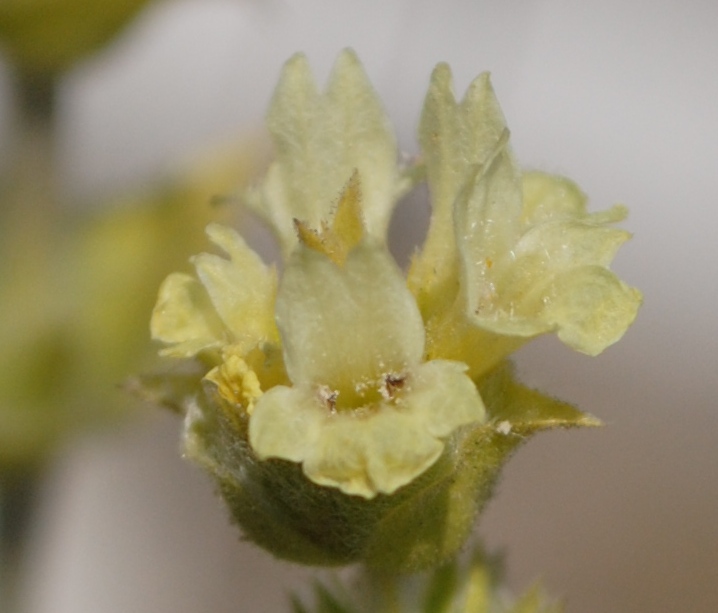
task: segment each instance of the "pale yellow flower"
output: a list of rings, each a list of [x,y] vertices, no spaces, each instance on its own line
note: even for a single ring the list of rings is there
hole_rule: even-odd
[[[390,493],[414,479],[437,460],[444,448],[443,439],[461,425],[484,420],[484,409],[473,382],[465,375],[466,365],[442,360],[423,363],[424,335],[422,318],[401,274],[388,252],[371,239],[365,239],[350,253],[342,267],[323,254],[300,245],[287,265],[275,310],[284,345],[286,367],[293,386],[274,387],[259,400],[250,421],[249,441],[260,457],[277,457],[302,463],[305,474],[317,484],[337,487],[347,493],[371,498],[378,493]]]
[[[210,225],[209,236],[229,257],[203,254],[194,258],[195,275],[175,273],[163,284],[152,320],[153,337],[165,343],[164,355],[198,361],[205,374],[203,384],[184,396],[186,452],[213,473],[235,517],[250,538],[282,557],[313,564],[336,564],[362,560],[374,566],[407,571],[441,561],[460,547],[489,494],[503,461],[523,440],[545,428],[596,425],[598,420],[516,384],[505,360],[509,353],[537,334],[554,331],[570,346],[593,355],[620,337],[634,317],[641,297],[607,269],[626,233],[606,226],[624,216],[623,208],[589,215],[582,193],[570,181],[537,173],[520,174],[508,146],[508,132],[487,75],[478,78],[461,104],[454,101],[447,67],[436,69],[420,125],[422,160],[412,168],[402,168],[389,122],[354,53],[340,54],[325,93],[318,92],[304,56],[295,56],[286,65],[267,117],[277,156],[264,179],[248,193],[248,204],[270,224],[279,241],[285,265],[279,279],[232,229]],[[427,240],[405,278],[386,248],[387,229],[396,200],[424,174],[431,190],[433,213]]]
[[[509,147],[509,133],[486,72],[473,83],[461,103],[454,99],[449,68],[442,64],[434,71],[421,122],[420,133],[432,198],[432,222],[423,251],[414,260],[409,280],[427,322],[431,356],[459,359],[468,363],[473,376],[481,375],[530,338],[553,330],[568,346],[594,356],[621,337],[636,315],[641,299],[640,292],[624,284],[608,267],[617,249],[630,235],[607,225],[625,218],[626,210],[619,206],[595,215],[587,212],[585,195],[568,179],[537,173],[520,173]]]

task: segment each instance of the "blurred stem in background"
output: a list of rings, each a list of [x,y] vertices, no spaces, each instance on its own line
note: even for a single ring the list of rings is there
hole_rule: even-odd
[[[1,175],[3,210],[0,216],[0,256],[3,262],[2,288],[19,283],[14,275],[28,275],[25,264],[30,266],[30,278],[43,274],[51,257],[54,224],[57,211],[55,186],[56,78],[51,72],[27,72],[19,68],[13,74],[13,147],[10,166]],[[0,467],[0,610],[8,613],[16,611],[24,553],[39,484],[43,473],[44,459],[35,457],[29,461],[3,463]],[[0,422],[6,434],[16,426],[11,415]],[[23,373],[10,371],[10,378],[23,378]],[[0,439],[7,446],[10,436],[3,435]],[[22,453],[6,452],[2,454],[22,457]],[[17,439],[22,446],[26,438],[23,434]]]
[[[21,610],[19,604],[19,597],[22,586],[22,568],[24,564],[25,546],[29,535],[41,472],[31,468],[25,471],[4,472],[0,476],[0,609],[5,613],[14,613]]]

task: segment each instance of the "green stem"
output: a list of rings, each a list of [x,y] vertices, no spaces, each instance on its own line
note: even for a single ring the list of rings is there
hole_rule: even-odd
[[[0,610],[4,613],[20,613],[21,609],[20,593],[22,586],[22,574],[36,497],[40,476],[40,472],[31,469],[23,472],[6,471],[0,475]]]
[[[56,78],[49,74],[29,74],[15,73],[14,147],[12,160],[0,183],[0,261],[2,274],[15,274],[14,266],[21,258],[31,263],[39,271],[44,271],[53,257],[53,236],[57,234],[58,211],[55,184],[55,122]],[[42,476],[42,466],[37,464],[0,466],[0,612],[5,613],[16,613],[20,605],[19,592],[23,582],[21,577],[37,486]],[[0,402],[12,402],[12,399],[0,399]]]
[[[56,138],[56,100],[57,96],[56,79],[52,74],[27,74],[15,72],[14,77],[14,148],[8,174],[2,182],[3,205],[4,213],[12,216],[7,225],[17,234],[19,230],[27,233],[23,240],[27,244],[27,235],[34,236],[38,245],[40,239],[48,239],[53,229],[53,220],[57,212],[57,201],[55,152]]]
[[[56,105],[56,77],[50,72],[33,73],[17,72],[15,78],[16,84],[18,110],[28,124],[44,124],[50,126],[54,125],[54,117]]]

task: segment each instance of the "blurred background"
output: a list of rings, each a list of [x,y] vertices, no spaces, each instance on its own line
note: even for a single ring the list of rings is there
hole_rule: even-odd
[[[403,150],[416,153],[415,128],[431,70],[438,61],[450,62],[459,94],[480,71],[489,70],[512,133],[514,152],[523,165],[570,176],[588,193],[594,211],[620,201],[630,206],[629,228],[636,237],[622,250],[613,268],[645,293],[645,305],[624,339],[596,359],[577,355],[550,338],[531,343],[516,359],[524,382],[574,403],[607,422],[602,430],[540,434],[509,463],[495,498],[476,530],[492,547],[504,551],[510,586],[519,589],[540,576],[550,593],[566,598],[568,613],[713,613],[718,610],[718,324],[715,313],[718,306],[718,111],[718,6],[711,0],[674,1],[456,0],[166,0],[134,3],[131,17],[108,45],[79,55],[60,67],[17,69],[22,63],[1,40],[5,16],[0,8],[0,166],[8,177],[17,155],[17,73],[53,75],[53,198],[9,191],[15,209],[35,212],[3,216],[0,312],[8,321],[22,313],[46,321],[37,306],[67,309],[56,325],[73,344],[97,312],[89,306],[78,316],[82,287],[103,288],[90,304],[114,304],[102,321],[120,321],[132,302],[140,320],[151,306],[155,284],[122,265],[160,257],[137,238],[133,214],[154,219],[148,240],[165,254],[155,273],[159,280],[194,251],[198,236],[178,238],[171,231],[225,212],[183,209],[182,215],[163,213],[162,200],[208,202],[213,194],[232,194],[266,155],[261,139],[262,117],[283,62],[298,49],[306,53],[322,81],[340,49],[349,45],[358,52],[396,127]],[[30,613],[230,613],[287,611],[286,594],[301,585],[308,572],[274,560],[243,542],[229,522],[208,478],[179,457],[179,420],[157,410],[132,408],[116,385],[147,360],[149,341],[139,332],[133,348],[100,370],[100,359],[77,360],[71,379],[84,394],[62,396],[75,409],[62,419],[85,431],[86,413],[121,404],[90,436],[69,435],[54,422],[34,444],[43,462],[12,456],[7,474],[32,473],[38,507],[29,532],[20,599]],[[65,267],[43,271],[53,293],[10,292],[22,254],[49,243]],[[402,258],[420,238],[428,206],[417,200],[400,205],[391,235]],[[76,244],[98,254],[93,278],[77,280]],[[123,230],[101,232],[89,221],[98,210],[118,212]],[[148,305],[127,300],[137,292],[121,284],[143,281]],[[19,419],[13,414],[0,422],[6,429]],[[41,400],[58,399],[53,386]]]

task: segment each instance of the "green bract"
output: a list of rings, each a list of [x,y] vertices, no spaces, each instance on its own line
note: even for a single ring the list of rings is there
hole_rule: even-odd
[[[325,93],[318,92],[303,55],[287,62],[268,117],[277,155],[264,180],[248,194],[248,203],[275,229],[286,262],[281,276],[261,261],[234,230],[214,225],[207,232],[228,257],[205,254],[194,257],[195,275],[175,273],[164,282],[152,320],[153,337],[166,343],[164,354],[198,363],[197,374],[180,378],[173,397],[171,378],[159,381],[169,403],[186,411],[186,452],[213,474],[246,536],[281,557],[312,564],[342,564],[358,561],[391,570],[419,569],[444,561],[460,547],[489,495],[503,461],[522,442],[540,429],[596,425],[598,420],[517,384],[505,357],[531,337],[554,330],[569,346],[593,355],[618,339],[634,318],[641,297],[607,270],[612,256],[627,234],[606,225],[623,217],[622,208],[589,215],[582,193],[566,179],[518,171],[508,146],[508,132],[486,74],[478,78],[462,103],[454,100],[447,66],[435,70],[421,123],[422,162],[413,168],[400,168],[394,138],[379,101],[352,51],[340,55]],[[386,234],[393,207],[417,177],[426,175],[434,208],[427,241],[405,278],[386,248]]]

